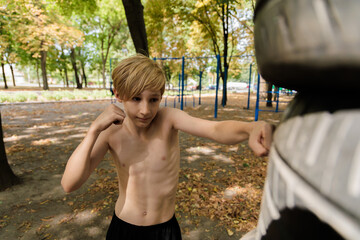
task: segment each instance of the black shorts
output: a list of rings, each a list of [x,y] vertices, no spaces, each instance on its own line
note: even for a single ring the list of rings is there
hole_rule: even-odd
[[[106,236],[106,240],[181,240],[181,234],[180,227],[175,216],[175,214],[169,221],[162,223],[158,224],[149,226],[137,226],[126,222],[118,218],[114,212],[114,214],[111,222]]]

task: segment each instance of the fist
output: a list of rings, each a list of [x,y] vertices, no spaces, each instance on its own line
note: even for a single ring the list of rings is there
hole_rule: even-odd
[[[91,127],[92,128],[96,131],[100,132],[106,130],[112,124],[121,125],[123,122],[126,116],[125,112],[118,106],[114,104],[111,104],[100,114],[92,124]]]
[[[260,122],[253,122],[252,125],[252,129],[249,134],[249,147],[254,151],[255,155],[260,156],[267,156],[269,152],[271,145],[272,141],[273,133],[275,126],[262,121],[258,121]]]

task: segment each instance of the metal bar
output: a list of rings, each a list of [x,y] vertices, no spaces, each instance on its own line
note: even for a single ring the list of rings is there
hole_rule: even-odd
[[[255,116],[255,121],[258,121],[259,109],[259,101],[260,85],[260,75],[258,72],[258,76],[257,91],[257,97],[256,101]]]
[[[276,92],[275,93],[277,97],[276,106],[276,107],[275,111],[278,112],[279,110],[279,91],[278,91]]]
[[[183,95],[184,97],[184,73],[185,63],[185,59],[183,55],[182,60],[182,85],[181,100],[181,108],[179,109],[183,110],[184,106]]]
[[[260,109],[257,111],[261,112],[259,111],[264,112],[275,112],[275,110],[260,110]],[[280,111],[280,110],[277,112],[283,112],[285,111]]]
[[[249,111],[250,105],[250,91],[251,81],[252,67],[252,62],[250,65],[249,81],[248,88],[248,95],[247,108]]]
[[[217,66],[216,75],[217,73],[216,78],[216,92],[215,103],[214,118],[217,118],[218,102],[218,96],[219,80],[219,71],[220,65],[219,67],[220,61],[220,55],[217,55]]]
[[[181,93],[181,86],[180,88],[181,84],[181,74],[179,73],[178,89],[178,94],[180,97]],[[179,103],[181,101],[179,96],[178,101]]]

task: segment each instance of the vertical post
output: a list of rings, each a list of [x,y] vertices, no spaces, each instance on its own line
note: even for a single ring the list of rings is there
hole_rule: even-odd
[[[184,75],[185,59],[183,55],[182,60],[182,84],[181,99],[181,108],[179,109],[183,110],[184,104],[184,98],[183,100],[184,92]]]
[[[248,95],[247,108],[249,111],[250,105],[250,92],[251,82],[252,68],[252,62],[250,65],[249,81],[248,88]]]
[[[178,102],[180,102],[181,89],[180,91],[181,87],[181,74],[179,73],[178,90],[179,88],[178,98]]]
[[[277,92],[275,92],[277,99],[276,104],[276,108],[275,112],[278,112],[279,104],[279,93],[280,89],[279,91],[280,88],[278,87],[274,89],[277,89]]]
[[[200,76],[199,85],[199,105],[201,105],[201,96],[202,82],[202,77],[203,71],[200,71],[199,78]]]
[[[220,61],[220,55],[217,55],[217,62],[216,79],[216,92],[215,103],[214,114],[214,118],[217,118],[218,102],[218,96],[219,80],[219,71],[220,65],[219,67]]]
[[[255,116],[255,121],[258,121],[259,107],[259,101],[260,85],[260,74],[258,73],[257,89],[257,97],[256,101]]]

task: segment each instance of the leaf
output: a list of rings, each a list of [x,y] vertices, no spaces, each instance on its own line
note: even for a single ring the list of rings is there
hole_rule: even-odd
[[[227,229],[227,232],[229,236],[231,236],[235,233],[229,229]]]

